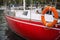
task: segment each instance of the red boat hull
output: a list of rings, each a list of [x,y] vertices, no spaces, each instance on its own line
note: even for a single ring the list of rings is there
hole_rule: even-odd
[[[58,38],[60,34],[59,32],[60,30],[51,29],[45,28],[44,28],[42,23],[38,22],[31,21],[27,20],[24,20],[12,17],[8,16],[6,16],[6,19],[8,24],[10,28],[20,36],[27,39],[28,40],[54,40],[58,39]]]

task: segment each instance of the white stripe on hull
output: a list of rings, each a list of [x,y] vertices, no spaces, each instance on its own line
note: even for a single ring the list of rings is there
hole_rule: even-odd
[[[30,23],[17,20],[10,18],[6,16],[8,19],[18,22],[26,24],[35,26],[40,27],[51,29],[60,30],[59,28],[51,28],[41,25]]]

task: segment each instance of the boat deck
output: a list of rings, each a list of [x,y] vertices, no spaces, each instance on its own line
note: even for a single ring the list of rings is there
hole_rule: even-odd
[[[41,9],[37,9],[33,10],[24,10],[26,11],[18,10],[12,10],[10,11],[15,13],[15,17],[24,19],[28,20],[26,19],[31,20],[29,19],[36,21],[41,21]],[[54,19],[53,14],[45,14],[45,18],[47,22],[52,22]],[[39,13],[36,13],[36,10],[39,10]],[[58,19],[58,23],[60,23],[60,19]],[[57,10],[57,11],[59,12],[59,16],[60,14],[59,10]],[[10,12],[10,14],[11,14],[11,13]]]

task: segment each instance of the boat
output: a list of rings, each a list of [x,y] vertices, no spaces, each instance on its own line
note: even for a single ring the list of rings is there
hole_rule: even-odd
[[[36,8],[36,7],[32,7],[32,6],[29,7],[29,9],[27,9],[27,10],[25,9],[25,0],[23,0],[23,6],[20,6],[20,7],[15,7],[13,6],[13,7],[12,6],[10,10],[7,9],[5,10],[5,18],[6,18],[7,23],[9,26],[10,29],[18,35],[26,39],[26,40],[56,40],[59,39],[60,40],[59,38],[60,37],[60,19],[58,18],[58,15],[56,15],[57,16],[57,18],[58,19],[57,22],[55,23],[55,21],[53,22],[54,18],[53,15],[50,15],[50,14],[44,14],[44,15],[42,15],[42,13],[41,12],[43,11],[41,10],[42,8]],[[44,16],[45,17],[45,20],[44,21],[46,20],[49,23],[49,22],[53,22],[54,24],[50,25],[50,27],[46,25],[44,25],[43,19],[41,19],[41,16]],[[60,10],[57,10],[58,12],[60,12]],[[52,12],[55,13],[55,12]],[[55,14],[54,14],[55,17]],[[22,7],[22,8],[21,8]],[[20,9],[21,9],[21,10]],[[46,11],[46,10],[45,11]],[[44,12],[45,13],[45,12]],[[45,16],[44,16],[45,15]],[[52,26],[53,25],[53,26]]]

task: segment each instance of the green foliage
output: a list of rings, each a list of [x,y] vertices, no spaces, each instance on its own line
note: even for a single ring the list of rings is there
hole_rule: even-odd
[[[0,0],[0,6],[3,5],[3,0]]]

